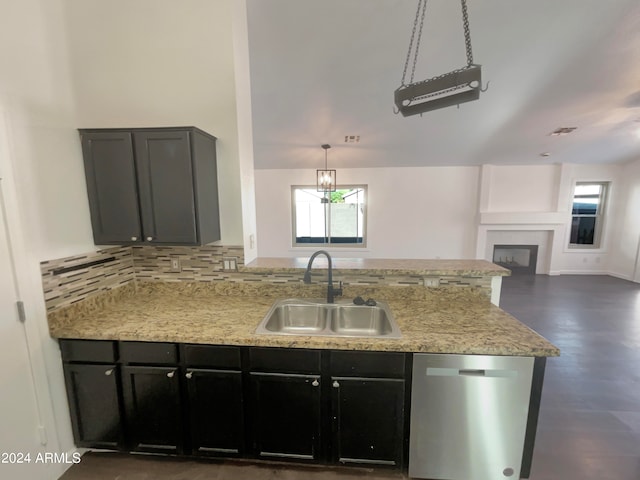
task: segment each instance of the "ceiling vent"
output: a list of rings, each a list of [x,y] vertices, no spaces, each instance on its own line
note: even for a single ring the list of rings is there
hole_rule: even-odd
[[[344,138],[344,142],[347,143],[359,143],[360,139],[360,136],[358,135],[346,135]]]
[[[555,130],[548,135],[553,136],[561,136],[566,135],[575,131],[577,127],[560,127]]]

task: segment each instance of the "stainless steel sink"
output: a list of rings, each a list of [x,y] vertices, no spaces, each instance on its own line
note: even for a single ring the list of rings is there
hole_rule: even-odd
[[[261,333],[276,333],[304,335],[312,334],[316,334],[325,330],[327,321],[327,314],[326,309],[323,305],[317,304],[303,304],[296,302],[290,303],[286,301],[273,307],[270,311],[266,323],[264,320],[261,324],[266,331]]]
[[[287,335],[302,335],[348,337],[401,338],[401,333],[387,304],[379,301],[376,306],[356,305],[344,301],[329,304],[321,300],[297,299],[284,299],[275,302],[256,330],[256,334]]]
[[[339,335],[346,336],[389,336],[393,334],[393,328],[396,323],[391,321],[389,311],[378,305],[374,306],[342,305],[332,310],[331,323],[331,330]]]

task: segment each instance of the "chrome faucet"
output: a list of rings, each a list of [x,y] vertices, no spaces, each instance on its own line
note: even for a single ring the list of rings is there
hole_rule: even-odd
[[[324,250],[320,250],[314,253],[313,253],[308,262],[307,268],[304,274],[303,280],[305,284],[311,284],[311,270],[313,262],[318,255],[322,254],[326,256],[328,261],[328,275],[327,298],[327,303],[334,303],[335,296],[342,296],[342,282],[339,282],[339,288],[333,288],[332,267],[332,260],[330,254]]]

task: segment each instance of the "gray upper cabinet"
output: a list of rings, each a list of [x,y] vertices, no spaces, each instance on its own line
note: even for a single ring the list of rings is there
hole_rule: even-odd
[[[220,239],[215,137],[193,127],[126,129],[80,129],[94,239],[96,244],[123,244],[140,242],[169,245],[203,245]]]

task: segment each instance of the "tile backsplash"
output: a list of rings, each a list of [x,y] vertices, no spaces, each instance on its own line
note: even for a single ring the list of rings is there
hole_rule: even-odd
[[[41,262],[42,281],[46,307],[49,312],[65,307],[91,296],[106,292],[134,280],[141,281],[214,281],[218,280],[245,281],[242,273],[223,271],[223,258],[233,257],[239,267],[244,265],[243,247],[229,246],[176,247],[129,246],[108,248],[85,254]],[[171,258],[180,258],[181,272],[171,272]],[[93,266],[88,264],[105,260],[110,260]],[[253,274],[247,274],[246,277],[255,278]],[[73,267],[73,271],[66,271],[69,267]]]
[[[82,255],[41,262],[42,281],[47,311],[51,312],[90,297],[113,289],[133,281],[140,282],[205,282],[220,281],[243,282],[264,282],[274,284],[301,283],[303,273],[252,273],[242,269],[244,262],[243,247],[210,245],[200,247],[154,246],[113,247]],[[345,286],[356,285],[423,286],[425,279],[420,275],[393,276],[373,274],[336,275],[334,280],[343,282]],[[440,287],[473,288],[491,298],[491,277],[439,276],[438,281]],[[327,276],[323,269],[314,269],[312,279],[313,283],[322,283]],[[241,271],[224,270],[224,259],[233,258]],[[173,271],[172,259],[179,260],[180,271]],[[105,262],[90,265],[95,262]]]
[[[234,258],[238,267],[244,266],[244,251],[242,246],[209,246],[195,247],[166,246],[136,246],[132,247],[133,262],[136,280],[143,281],[212,281],[221,280],[232,281],[238,279],[239,273],[235,271],[225,271],[223,262],[224,258]],[[179,260],[181,272],[172,271],[171,259]]]
[[[85,254],[41,262],[42,281],[46,307],[48,312],[67,306],[91,296],[111,290],[134,280],[133,256],[130,247],[113,247]],[[98,264],[91,265],[94,261]]]

